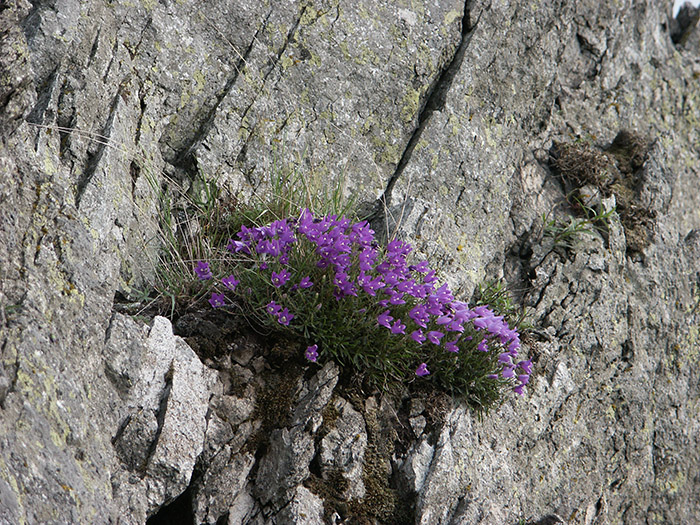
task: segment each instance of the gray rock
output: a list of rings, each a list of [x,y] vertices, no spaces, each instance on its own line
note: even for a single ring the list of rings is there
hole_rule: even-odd
[[[432,461],[435,449],[428,442],[426,437],[414,444],[403,464],[403,473],[407,480],[407,484],[411,491],[417,493],[421,493],[428,472]]]
[[[364,419],[360,413],[353,409],[348,401],[338,398],[333,404],[339,415],[328,432],[321,440],[318,456],[322,472],[330,470],[341,474],[348,483],[344,496],[349,500],[361,500],[365,494],[365,488],[362,476],[365,449],[367,445],[367,438]]]
[[[309,466],[316,453],[312,433],[318,429],[321,423],[320,411],[329,401],[338,376],[338,369],[333,363],[329,363],[318,372],[300,393],[300,398],[292,410],[292,427],[273,430],[270,436],[268,452],[260,461],[256,477],[255,490],[256,496],[263,505],[268,505],[277,513],[295,498],[295,489],[310,476]]]
[[[138,360],[139,366],[129,368],[135,376],[126,401],[126,416],[113,440],[118,454],[127,470],[122,473],[118,471],[112,480],[115,499],[129,502],[134,512],[135,523],[154,513],[157,509],[183,492],[189,484],[196,459],[203,450],[210,393],[215,375],[213,371],[204,367],[199,359],[181,338],[173,335],[170,321],[161,317],[156,317],[148,335],[139,342],[137,338],[143,335],[141,327],[129,318],[116,314],[111,327],[107,348],[112,349],[111,358],[132,363]],[[133,354],[125,360],[119,352]]]
[[[248,523],[253,523],[253,517],[256,513],[256,502],[248,489],[239,493],[237,497],[233,501],[228,513],[228,525],[240,525]]]
[[[307,523],[311,525],[323,525],[326,523],[323,518],[323,501],[303,486],[298,486],[292,499],[278,514],[276,519],[270,521],[274,524],[279,523]]]
[[[199,489],[195,497],[195,517],[197,523],[216,523],[220,517],[229,514],[229,523],[245,523],[244,516],[248,515],[252,507],[253,498],[244,490],[252,467],[255,465],[255,457],[248,453],[239,453],[231,454],[230,449],[224,449],[219,454],[216,460],[210,463],[204,476],[199,485]]]
[[[10,523],[141,523],[189,487],[194,518],[203,521],[256,524],[341,520],[355,512],[404,512],[403,521],[446,523],[692,523],[700,521],[698,433],[698,276],[700,272],[698,165],[698,10],[686,9],[675,23],[660,0],[534,4],[444,0],[406,5],[389,2],[316,0],[275,5],[257,2],[30,2],[14,0],[0,7],[0,450],[0,519]],[[115,297],[135,297],[152,283],[159,251],[158,210],[171,195],[201,193],[202,180],[213,180],[241,199],[266,192],[279,164],[339,184],[369,210],[379,233],[396,233],[439,267],[451,287],[468,299],[479,281],[504,277],[530,309],[535,330],[524,343],[536,366],[526,397],[512,399],[481,421],[459,406],[436,423],[419,403],[383,404],[334,393],[339,372],[331,367],[300,380],[289,412],[269,432],[269,447],[256,455],[262,416],[255,411],[272,367],[257,350],[238,348],[229,369],[215,377],[160,318],[150,327],[113,311]],[[605,176],[611,187],[586,187],[613,216],[593,234],[574,238],[565,246],[544,235],[543,215],[567,220],[581,216],[564,200],[568,189],[549,158],[554,143],[585,143],[618,159],[622,180]],[[349,502],[311,492],[309,476],[320,465],[338,467],[364,491],[348,492]],[[337,435],[324,434],[323,408],[341,398],[355,403],[342,406]],[[648,137],[651,145],[640,158],[620,147],[620,133]],[[364,428],[367,438],[364,457],[349,435]],[[166,227],[184,235],[188,229],[176,221]]]

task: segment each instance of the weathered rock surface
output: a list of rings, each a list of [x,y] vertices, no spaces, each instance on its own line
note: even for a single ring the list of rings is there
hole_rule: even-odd
[[[532,3],[481,0],[421,2],[310,0],[287,2],[145,2],[11,0],[0,3],[0,523],[158,523],[175,498],[189,522],[239,524],[380,522],[393,523],[700,523],[700,394],[698,305],[700,301],[700,28],[694,8],[671,21],[669,1],[641,0]],[[279,161],[337,181],[375,213],[375,224],[395,229],[443,268],[452,287],[469,297],[480,280],[504,277],[531,309],[535,330],[525,343],[536,368],[526,397],[513,399],[481,422],[460,405],[441,412],[431,397],[396,402],[340,387],[335,366],[309,369],[290,359],[283,368],[266,347],[240,336],[214,358],[201,347],[208,339],[179,323],[197,353],[160,317],[143,322],[114,311],[115,295],[130,296],[152,280],[158,252],[156,211],[175,186],[210,178],[243,198],[268,187],[272,166]],[[555,144],[582,144],[607,155],[616,170],[603,184],[575,188],[552,160]],[[555,243],[542,216],[566,222],[578,212],[566,203],[565,193],[575,189],[616,212],[597,230]],[[620,142],[622,135],[644,143],[640,157]]]

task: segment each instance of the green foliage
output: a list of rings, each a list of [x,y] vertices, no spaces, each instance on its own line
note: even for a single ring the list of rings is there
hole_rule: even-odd
[[[269,225],[278,223],[293,228],[301,221],[299,209],[313,211],[312,224],[324,217],[333,217],[334,224],[326,233],[336,230],[345,236],[353,224],[369,231],[369,226],[356,220],[351,202],[344,198],[344,179],[330,185],[314,176],[305,177],[299,169],[284,169],[277,166],[271,177],[266,195],[254,195],[247,203],[219,189],[210,180],[198,179],[185,191],[176,186],[170,192],[158,188],[160,205],[159,222],[164,246],[158,264],[158,282],[156,286],[159,304],[175,317],[187,308],[206,306],[206,298],[213,290],[217,292],[209,301],[212,305],[226,304],[226,309],[247,319],[251,326],[263,333],[276,333],[299,340],[301,356],[306,345],[318,345],[320,362],[331,359],[350,370],[361,372],[370,383],[386,391],[395,391],[414,381],[432,382],[482,413],[499,404],[516,383],[499,375],[504,365],[499,360],[499,352],[506,350],[494,334],[487,334],[490,352],[478,349],[486,331],[480,332],[466,321],[462,338],[437,323],[437,314],[426,322],[425,333],[442,331],[445,339],[419,344],[411,335],[417,327],[408,313],[421,302],[418,298],[406,295],[404,303],[387,305],[359,288],[359,244],[352,248],[352,261],[345,270],[358,292],[338,295],[337,267],[319,265],[319,245],[298,234],[286,261],[254,248],[259,240],[249,245],[250,251],[234,251],[228,241],[243,239],[236,234],[244,228],[265,230]],[[495,285],[483,289],[482,297],[511,318],[520,321],[504,289]],[[377,321],[388,310],[394,321],[406,324],[406,331],[395,332]],[[380,261],[389,255],[389,247],[378,246],[374,240],[367,240]],[[196,278],[195,268],[207,260],[207,269],[215,278]],[[416,377],[419,364],[431,371],[427,377]],[[275,276],[288,271],[284,284],[275,283]],[[234,290],[220,279],[229,277],[237,282]],[[298,286],[305,277],[314,285],[308,289]],[[410,270],[417,283],[428,270],[421,273]],[[444,302],[445,312],[452,308],[451,299]],[[392,241],[395,250],[405,245]],[[519,378],[530,372],[518,369]],[[343,214],[349,219],[340,226]],[[445,350],[449,342],[454,350]]]
[[[297,212],[302,208],[308,208],[318,214],[344,214],[354,219],[354,198],[345,198],[345,179],[341,176],[331,185],[314,176],[304,176],[298,166],[303,163],[303,158],[291,167],[282,164],[277,156],[275,160],[266,193],[256,193],[244,203],[240,197],[218,187],[214,181],[198,176],[187,189],[173,179],[166,179],[167,185],[159,185],[158,178],[151,172],[144,173],[158,201],[157,224],[161,250],[153,264],[157,272],[153,290],[134,290],[134,297],[141,295],[139,303],[153,305],[162,313],[172,318],[192,307],[206,304],[205,298],[210,288],[195,277],[192,270],[197,261],[210,259],[214,253],[222,253],[229,239],[235,236],[243,225],[262,225]],[[146,301],[143,295],[150,296],[150,301]]]
[[[533,327],[528,321],[528,313],[525,307],[516,303],[511,292],[507,288],[506,283],[502,280],[493,280],[479,284],[473,302],[475,306],[483,305],[491,307],[495,311],[504,316],[509,325],[516,328],[521,334]]]
[[[299,217],[256,227],[245,227],[228,248],[233,252],[211,260],[200,272],[208,279],[209,271],[223,279],[210,301],[215,306],[229,305],[236,308],[261,329],[293,336],[309,345],[316,345],[322,360],[332,359],[342,366],[363,372],[372,383],[387,391],[415,380],[431,381],[479,411],[486,411],[500,402],[505,391],[515,386],[512,379],[499,376],[505,365],[499,358],[511,342],[517,356],[518,334],[486,307],[472,313],[464,302],[456,301],[448,289],[433,284],[437,279],[425,261],[415,266],[406,261],[411,247],[395,239],[385,248],[377,247],[368,223],[355,223],[333,216],[315,217],[305,210]],[[515,311],[504,290],[493,285],[487,293]],[[368,286],[367,280],[378,280],[383,285],[376,290]],[[484,323],[479,329],[469,320],[476,318]],[[523,369],[518,376],[529,376],[529,371]],[[373,262],[362,268],[369,256]],[[429,374],[422,373],[421,367],[427,367]],[[347,258],[341,265],[338,256]],[[274,249],[268,243],[277,243]]]
[[[153,286],[153,292],[144,292],[153,297],[149,304],[155,304],[158,310],[172,317],[178,312],[190,305],[203,301],[208,291],[208,286],[193,277],[192,270],[194,262],[208,256],[214,248],[216,241],[224,236],[227,228],[226,205],[222,202],[220,193],[214,182],[198,181],[192,185],[193,191],[187,192],[173,180],[168,180],[168,188],[159,186],[156,177],[150,173],[146,173],[147,179],[157,196],[158,208],[157,222],[159,239],[161,248],[153,264],[156,271],[156,280]]]
[[[584,217],[573,217],[569,218],[568,222],[555,218],[550,219],[548,214],[544,214],[542,218],[543,224],[543,233],[545,237],[551,237],[555,245],[560,245],[568,248],[572,248],[577,240],[583,235],[594,235],[595,231],[603,233],[607,230],[608,221],[617,209],[613,208],[606,210],[601,204],[597,210],[584,205],[579,201],[577,201],[578,207],[583,213]]]

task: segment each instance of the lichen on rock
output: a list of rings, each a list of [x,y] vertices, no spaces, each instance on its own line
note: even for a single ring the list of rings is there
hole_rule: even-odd
[[[12,523],[164,523],[172,516],[201,523],[491,523],[692,523],[700,521],[698,402],[698,328],[700,111],[697,10],[686,8],[674,21],[664,0],[538,3],[472,1],[402,2],[311,0],[287,2],[30,2],[14,0],[0,6],[0,447],[0,519]],[[152,284],[160,254],[158,212],[185,209],[168,200],[177,193],[197,194],[211,180],[241,202],[270,189],[270,172],[280,164],[335,181],[383,226],[441,265],[451,287],[469,299],[480,281],[503,278],[530,312],[533,329],[524,340],[535,368],[525,398],[510,400],[481,421],[462,406],[442,402],[411,386],[412,397],[393,399],[349,380],[342,371],[305,364],[302,349],[191,308],[170,322],[144,307],[138,292]],[[575,188],[613,211],[604,225],[562,247],[543,234],[543,214],[569,219],[581,212],[565,198]],[[582,169],[564,176],[567,167],[557,149]]]

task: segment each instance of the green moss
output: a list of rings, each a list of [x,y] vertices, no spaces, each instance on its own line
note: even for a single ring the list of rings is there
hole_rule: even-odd
[[[148,12],[152,12],[155,7],[156,7],[158,3],[157,0],[141,0],[142,5],[143,5]]]
[[[647,157],[650,145],[648,139],[634,132],[623,129],[618,133],[610,147],[605,151],[595,148],[590,141],[584,140],[566,144],[554,144],[552,167],[559,172],[564,180],[574,188],[572,195],[577,199],[579,205],[587,200],[578,192],[580,188],[586,185],[593,185],[605,196],[615,195],[617,206],[616,210],[624,227],[628,251],[639,252],[648,246],[653,239],[656,222],[655,213],[639,203],[640,172]],[[584,205],[582,212],[589,214]]]
[[[576,142],[563,144],[555,144],[553,165],[567,182],[576,187],[591,184],[602,189],[607,189],[617,177],[617,170],[614,159],[587,142]]]
[[[395,491],[389,487],[386,473],[388,458],[377,449],[376,444],[369,444],[365,453],[363,469],[363,480],[366,492],[365,497],[359,502],[351,502],[353,512],[359,517],[377,520],[382,523],[396,523],[393,519],[397,509],[398,498]]]
[[[324,518],[327,523],[332,523],[333,517],[336,513],[342,517],[348,515],[349,509],[345,494],[349,487],[349,483],[340,469],[332,469],[324,473],[323,478],[313,474],[306,480],[305,485],[312,492],[321,498],[324,504]]]
[[[23,499],[22,495],[26,494],[26,491],[20,489],[20,488],[15,477],[11,476],[9,473],[10,471],[7,467],[1,457],[0,459],[0,473],[5,481],[9,484],[18,504],[18,506],[22,511],[24,507]],[[19,512],[19,518],[20,520],[19,525],[23,525],[27,522],[24,517],[25,512]]]
[[[410,523],[414,521],[414,511],[412,501],[403,501],[400,494],[390,485],[391,461],[397,436],[396,432],[392,427],[386,428],[380,423],[376,409],[368,409],[359,396],[353,400],[353,404],[363,413],[366,425],[368,441],[364,456],[363,471],[363,481],[365,488],[365,497],[358,501],[354,500],[350,502],[350,511],[356,523],[369,523],[398,524]]]
[[[337,420],[340,416],[340,413],[335,404],[334,400],[331,400],[322,411],[322,415],[323,423],[319,432],[322,436],[327,434],[331,430],[335,428]]]
[[[289,425],[292,405],[297,398],[300,378],[303,371],[297,366],[289,364],[284,374],[272,373],[266,374],[263,389],[257,393],[255,407],[252,418],[261,422],[259,429],[246,443],[244,450],[253,453],[260,448],[266,448],[269,441],[269,436],[274,429],[281,428]],[[284,347],[273,347],[273,353],[281,353],[285,354],[279,362],[285,362],[286,352]]]

